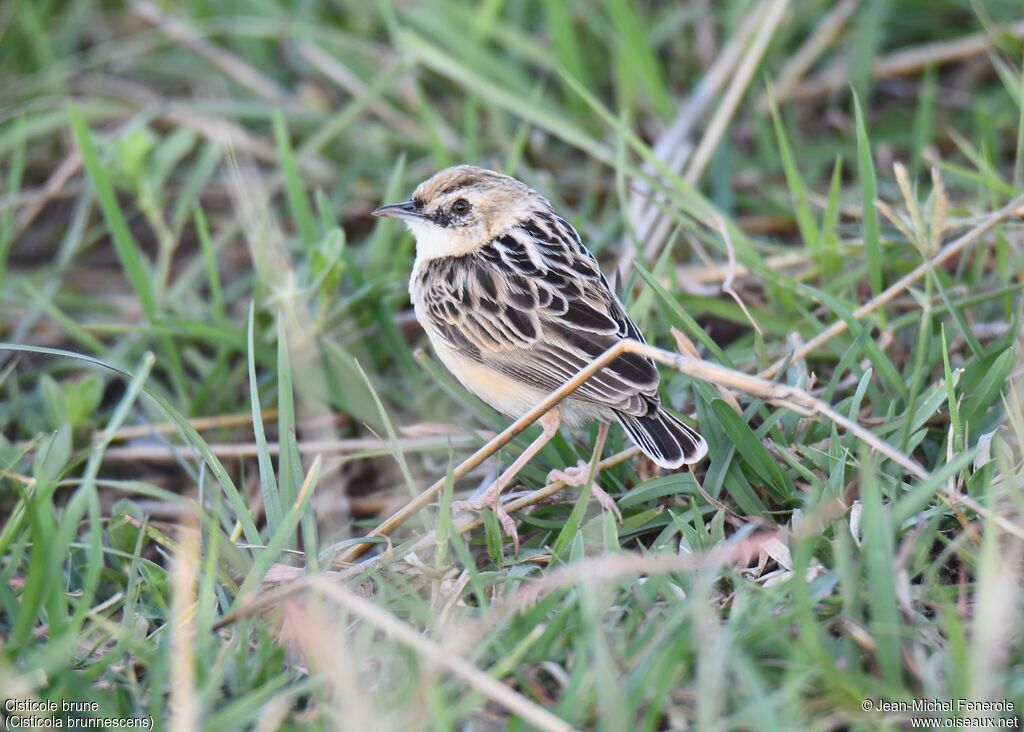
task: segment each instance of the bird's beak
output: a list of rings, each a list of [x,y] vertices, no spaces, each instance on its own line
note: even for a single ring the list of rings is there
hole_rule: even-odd
[[[399,219],[404,220],[415,220],[425,218],[420,209],[412,200],[399,203],[382,206],[371,212],[373,216]]]

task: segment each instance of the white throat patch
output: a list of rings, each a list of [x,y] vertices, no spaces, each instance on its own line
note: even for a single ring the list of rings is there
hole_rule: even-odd
[[[410,220],[405,222],[416,240],[416,260],[421,261],[452,256],[460,256],[471,251],[477,246],[473,243],[466,241],[446,229],[429,222],[414,220]]]

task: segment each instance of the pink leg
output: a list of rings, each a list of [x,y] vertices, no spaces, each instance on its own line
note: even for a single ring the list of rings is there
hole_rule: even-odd
[[[548,483],[560,480],[572,487],[580,487],[585,485],[588,480],[592,480],[591,489],[592,495],[603,508],[612,512],[620,523],[622,519],[621,513],[614,501],[598,484],[596,480],[599,470],[598,466],[610,426],[609,423],[601,423],[599,429],[591,462],[579,461],[577,465],[563,470],[553,470],[548,475]]]
[[[481,494],[473,500],[453,502],[452,506],[453,510],[480,510],[484,508],[493,507],[504,530],[513,540],[517,553],[519,548],[518,534],[515,523],[502,506],[500,499],[500,493],[523,468],[557,433],[560,423],[560,416],[557,408],[553,408],[542,416],[539,421],[543,431],[497,479]]]

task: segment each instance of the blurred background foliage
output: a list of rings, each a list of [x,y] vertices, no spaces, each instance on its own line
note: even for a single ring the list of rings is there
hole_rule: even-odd
[[[1024,15],[1019,0],[798,0],[380,2],[276,0],[8,0],[0,4],[0,341],[0,558],[1,686],[8,695],[96,700],[108,716],[146,716],[177,728],[556,729],[554,718],[533,717],[465,670],[454,671],[384,627],[396,620],[533,706],[582,729],[870,729],[905,726],[907,716],[862,712],[863,698],[1024,699],[1020,628],[1020,322],[1021,226],[985,221],[1022,192]],[[519,516],[526,544],[516,558],[487,514],[481,531],[461,533],[444,510],[421,514],[364,568],[344,568],[320,604],[286,580],[323,573],[362,535],[505,423],[454,383],[423,346],[405,294],[414,244],[398,225],[368,216],[441,167],[466,161],[520,176],[569,217],[610,275],[651,343],[674,349],[676,327],[711,361],[808,389],[922,465],[930,479],[907,477],[832,424],[743,397],[738,417],[713,386],[666,372],[663,397],[678,411],[695,415],[713,450],[698,472],[657,476],[647,464],[627,460],[601,477],[626,515],[621,526],[573,494]],[[522,475],[527,487],[588,453],[591,435],[563,435]],[[869,314],[853,313],[960,236],[975,231],[979,243],[933,268]],[[756,546],[753,560],[705,554],[810,516],[815,529]],[[645,558],[703,556],[691,571],[613,570],[623,549]],[[848,330],[800,357],[788,358],[837,321]],[[533,606],[516,599],[534,580],[553,588]],[[267,614],[242,610],[261,591],[280,601]],[[578,564],[608,581],[582,584],[565,571]],[[456,488],[465,491],[494,473],[492,460]],[[625,447],[614,433],[607,455]]]

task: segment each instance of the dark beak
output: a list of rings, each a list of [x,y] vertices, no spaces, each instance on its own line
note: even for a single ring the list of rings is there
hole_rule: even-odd
[[[401,219],[403,220],[420,219],[425,218],[419,207],[412,201],[406,201],[401,203],[385,205],[378,208],[371,212],[373,216]]]

